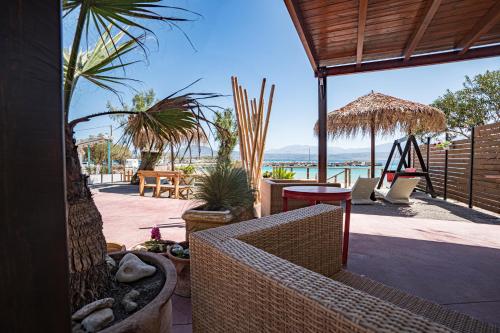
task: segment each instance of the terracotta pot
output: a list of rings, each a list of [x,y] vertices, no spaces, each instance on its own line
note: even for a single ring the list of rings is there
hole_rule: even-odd
[[[175,288],[174,293],[179,296],[186,297],[191,297],[190,268],[190,259],[185,259],[174,256],[170,251],[170,246],[166,252],[166,256],[173,262],[177,275],[177,284]],[[179,243],[184,249],[189,248],[189,242],[185,241]]]
[[[146,333],[168,333],[172,332],[172,303],[171,298],[177,281],[175,268],[171,261],[161,255],[156,254],[144,251],[124,251],[111,254],[114,259],[121,259],[125,254],[130,253],[137,255],[140,259],[149,264],[153,265],[164,273],[165,277],[165,283],[163,287],[156,297],[148,304],[138,311],[134,313],[127,318],[114,325],[98,332],[103,333],[133,333],[137,332]]]
[[[209,211],[201,209],[204,206],[200,206],[193,209],[185,211],[182,217],[186,223],[186,240],[189,240],[189,233],[204,230],[221,226],[254,218],[253,209],[235,208],[232,212],[228,210],[222,211]]]

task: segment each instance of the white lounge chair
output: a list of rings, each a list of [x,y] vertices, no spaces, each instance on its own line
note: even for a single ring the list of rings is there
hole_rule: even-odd
[[[372,200],[370,198],[380,178],[363,178],[359,177],[352,188],[351,196],[352,198],[352,204],[359,205],[373,204],[376,203]]]
[[[396,204],[409,204],[410,202],[409,198],[411,194],[417,185],[421,178],[397,178],[396,182],[388,189],[376,189],[375,192],[376,197],[383,199],[391,203]]]

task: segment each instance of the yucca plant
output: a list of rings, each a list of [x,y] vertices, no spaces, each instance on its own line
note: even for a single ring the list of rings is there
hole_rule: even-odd
[[[178,23],[189,19],[183,17],[165,16],[160,13],[166,10],[175,10],[185,14],[193,12],[177,7],[165,6],[158,0],[63,0],[64,17],[76,15],[76,22],[70,49],[64,52],[64,106],[66,161],[66,176],[68,215],[67,225],[71,299],[73,310],[100,297],[108,282],[108,272],[105,261],[106,245],[102,230],[102,218],[93,200],[84,175],[82,174],[72,129],[78,124],[96,117],[123,114],[133,117],[134,128],[141,133],[147,133],[164,140],[174,140],[197,127],[204,118],[202,110],[203,105],[197,100],[214,97],[214,94],[174,94],[156,103],[148,109],[139,111],[118,109],[93,114],[70,121],[71,100],[79,82],[85,80],[98,87],[118,95],[118,87],[127,87],[137,81],[126,76],[125,69],[138,61],[129,59],[139,50],[146,51],[147,36],[155,34],[145,25],[147,21],[162,22],[176,28]]]
[[[254,199],[254,194],[248,181],[248,176],[246,172],[243,168],[235,167],[228,163],[221,163],[206,170],[199,180],[195,197],[205,203],[203,210],[213,211],[228,210],[232,210],[236,208],[248,208],[252,207]]]

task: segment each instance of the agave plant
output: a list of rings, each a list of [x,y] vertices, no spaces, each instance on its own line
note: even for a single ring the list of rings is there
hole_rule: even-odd
[[[277,179],[286,179],[284,180],[290,179],[294,179],[295,175],[295,172],[291,171],[287,171],[286,169],[282,167],[277,167],[279,168],[275,168],[272,172],[272,178]]]
[[[254,194],[248,181],[248,176],[245,170],[242,168],[235,167],[227,163],[222,163],[207,169],[204,174],[200,177],[195,197],[205,203],[204,210],[214,211],[225,210],[231,210],[240,207],[247,208],[252,207],[254,199]]]
[[[95,113],[70,121],[71,98],[80,80],[85,80],[98,87],[119,95],[118,86],[129,86],[136,81],[127,76],[125,70],[138,61],[129,59],[135,55],[137,49],[146,51],[147,35],[155,35],[147,26],[148,21],[162,22],[176,28],[178,23],[189,19],[183,17],[165,16],[160,13],[166,10],[175,10],[184,14],[193,13],[185,9],[161,5],[159,0],[63,0],[64,17],[75,14],[76,22],[71,47],[64,54],[64,115],[66,139],[66,177],[68,213],[68,246],[70,269],[70,292],[73,310],[101,296],[109,280],[105,261],[106,245],[102,230],[102,218],[93,200],[85,178],[80,169],[80,165],[72,129],[79,123],[100,116],[122,114],[134,117],[133,126],[142,133],[149,133],[163,140],[173,140],[197,127],[200,121],[204,118],[201,110],[203,106],[197,99],[211,98],[215,95],[172,94],[146,110],[137,111],[125,110],[117,110]]]

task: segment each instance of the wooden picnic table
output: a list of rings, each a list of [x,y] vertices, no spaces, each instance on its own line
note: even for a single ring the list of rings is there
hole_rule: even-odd
[[[145,188],[153,188],[154,190],[153,196],[159,198],[161,194],[161,188],[171,188],[173,185],[161,185],[161,178],[167,178],[172,179],[173,182],[174,198],[179,199],[179,187],[180,179],[183,175],[183,171],[159,171],[143,170],[139,170],[137,173],[140,181],[139,184],[139,194],[144,197],[144,192]],[[149,184],[146,182],[146,178],[155,178],[155,184]]]

